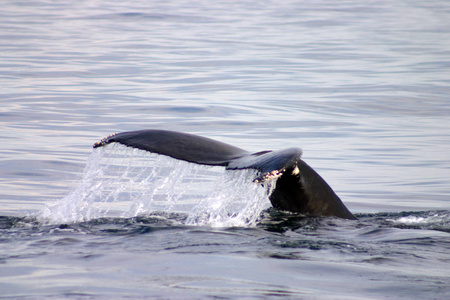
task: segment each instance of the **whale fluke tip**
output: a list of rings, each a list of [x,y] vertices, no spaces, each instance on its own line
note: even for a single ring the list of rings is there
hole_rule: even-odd
[[[96,148],[104,146],[112,142],[111,140],[110,142],[110,138],[114,137],[117,133],[113,133],[115,134],[112,134],[104,138],[98,142],[94,143],[93,148]]]

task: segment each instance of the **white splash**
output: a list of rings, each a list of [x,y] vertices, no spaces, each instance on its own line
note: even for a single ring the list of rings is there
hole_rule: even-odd
[[[275,181],[266,182],[262,185],[254,183],[253,180],[257,175],[257,171],[249,169],[248,170],[232,171],[225,172],[219,179],[215,188],[211,195],[201,200],[190,213],[186,223],[194,225],[201,225],[228,226],[255,225],[257,220],[263,210],[269,207],[268,195],[271,194],[275,186]]]
[[[226,226],[250,226],[255,224],[263,210],[270,206],[269,196],[275,185],[275,179],[258,185],[252,181],[258,175],[256,170],[227,171],[222,167],[203,166],[173,159],[162,155],[158,155],[116,144],[94,149],[88,161],[80,185],[62,199],[48,204],[41,213],[41,217],[47,222],[56,223],[68,223],[85,221],[105,217],[132,217],[157,211],[184,213],[188,215],[186,224],[193,225]]]
[[[450,215],[447,213],[441,212],[437,212],[429,215],[419,216],[413,216],[415,215],[401,217],[395,220],[390,220],[397,224],[416,225],[420,226],[421,225],[431,225],[435,224],[448,225],[450,221]]]

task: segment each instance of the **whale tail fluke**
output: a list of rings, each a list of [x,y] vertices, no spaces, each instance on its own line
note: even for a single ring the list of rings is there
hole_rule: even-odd
[[[266,151],[251,153],[239,148],[211,139],[191,134],[162,130],[141,130],[114,134],[109,136],[94,144],[94,148],[105,146],[111,143],[118,143],[131,147],[163,155],[193,163],[216,166],[223,166],[229,169],[255,169],[259,170],[259,176],[253,182],[261,182],[273,178],[277,178],[276,187],[269,197],[273,206],[278,209],[317,216],[333,216],[348,219],[357,219],[347,208],[322,177],[301,159],[302,150],[298,148],[293,148],[275,151]]]
[[[230,160],[244,156],[249,153],[244,150],[212,139],[190,134],[178,132],[162,130],[141,130],[137,131],[125,132],[114,134],[103,139],[99,142],[94,144],[94,148],[100,147],[115,142],[131,147],[136,148],[190,162],[199,164],[219,166],[226,166]]]

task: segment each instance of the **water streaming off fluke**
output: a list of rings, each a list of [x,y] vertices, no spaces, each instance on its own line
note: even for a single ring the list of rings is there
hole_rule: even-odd
[[[77,187],[61,200],[47,204],[41,215],[44,221],[54,223],[65,223],[85,221],[105,217],[132,217],[158,211],[183,213],[187,215],[186,224],[191,225],[230,226],[246,226],[255,224],[262,211],[271,206],[268,197],[275,186],[275,180],[264,182],[264,184],[254,183],[253,179],[258,175],[256,169],[226,171],[224,167],[215,167],[198,165],[151,153],[118,145],[110,145],[107,147],[94,149],[87,163],[82,179]]]

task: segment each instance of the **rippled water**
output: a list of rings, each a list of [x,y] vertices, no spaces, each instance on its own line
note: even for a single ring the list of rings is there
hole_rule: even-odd
[[[3,1],[0,16],[0,71],[1,85],[0,130],[0,297],[28,299],[45,298],[272,298],[424,298],[444,299],[449,297],[450,109],[450,4],[445,1],[219,1]],[[251,151],[302,147],[304,160],[319,172],[343,200],[347,207],[359,217],[358,221],[306,218],[269,209],[264,194],[242,193],[235,187],[250,190],[244,173],[241,181],[219,168],[204,168],[123,149],[92,150],[92,144],[110,133],[150,128],[169,129],[204,135]],[[87,174],[99,175],[89,182]]]

